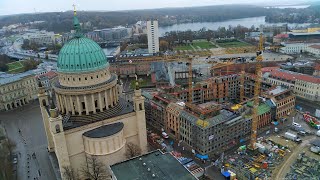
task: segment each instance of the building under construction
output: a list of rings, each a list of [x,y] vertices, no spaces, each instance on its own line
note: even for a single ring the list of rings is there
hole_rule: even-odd
[[[247,101],[240,104],[234,104],[229,102],[230,94],[226,87],[233,84],[229,80],[234,80],[238,90],[235,90],[235,99],[239,99],[239,77],[236,75],[231,75],[224,77],[220,77],[217,82],[225,83],[222,91],[217,91],[215,96],[207,96],[210,91],[205,86],[208,82],[203,82],[195,85],[193,97],[202,96],[203,102],[191,103],[186,103],[187,93],[182,98],[176,94],[185,94],[187,91],[171,93],[163,92],[143,92],[146,99],[146,117],[148,124],[160,130],[163,129],[177,141],[181,140],[201,154],[206,154],[219,153],[238,145],[249,139],[251,129],[253,112],[253,101]],[[269,103],[270,97],[261,98],[258,108],[258,129],[262,129],[269,126],[276,115],[277,107]],[[218,100],[217,96],[218,93],[222,93]]]

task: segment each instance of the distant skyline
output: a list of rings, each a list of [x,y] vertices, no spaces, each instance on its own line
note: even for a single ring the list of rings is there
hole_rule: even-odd
[[[126,10],[149,9],[159,8],[176,7],[181,7],[204,6],[214,5],[233,4],[242,4],[265,5],[290,5],[308,2],[309,1],[316,1],[314,0],[251,0],[155,0],[117,0],[113,1],[109,0],[75,0],[77,1],[69,0],[0,0],[0,15],[20,14],[23,13],[56,12],[72,10],[72,4],[76,4],[78,10],[91,11],[111,11]]]

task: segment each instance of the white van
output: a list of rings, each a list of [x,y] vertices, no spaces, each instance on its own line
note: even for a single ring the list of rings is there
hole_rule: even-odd
[[[162,132],[162,136],[164,139],[168,139],[169,137],[167,133],[166,132]]]
[[[318,136],[320,136],[320,130],[318,130],[316,134]]]

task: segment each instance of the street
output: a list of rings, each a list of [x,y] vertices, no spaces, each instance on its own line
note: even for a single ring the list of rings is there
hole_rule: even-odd
[[[20,180],[36,179],[41,180],[54,180],[56,179],[49,157],[47,150],[47,142],[42,120],[39,104],[35,101],[25,106],[15,110],[6,112],[0,112],[0,120],[1,124],[5,127],[8,137],[15,145],[13,152],[15,155],[16,153],[18,158],[17,171],[17,179]],[[34,156],[32,157],[33,152]]]

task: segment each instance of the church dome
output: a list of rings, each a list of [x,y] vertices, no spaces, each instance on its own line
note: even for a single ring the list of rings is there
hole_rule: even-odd
[[[74,15],[74,27],[75,31],[74,37],[65,44],[60,51],[58,58],[58,72],[67,73],[77,73],[90,72],[106,68],[108,65],[107,59],[101,47],[97,43],[90,39],[85,37],[81,33],[80,24],[78,18]]]
[[[108,66],[108,63],[105,55],[103,51],[97,43],[92,40],[88,38],[83,37],[75,37],[65,44],[60,51],[58,59],[58,72],[72,73],[85,72],[89,72],[105,68]]]

